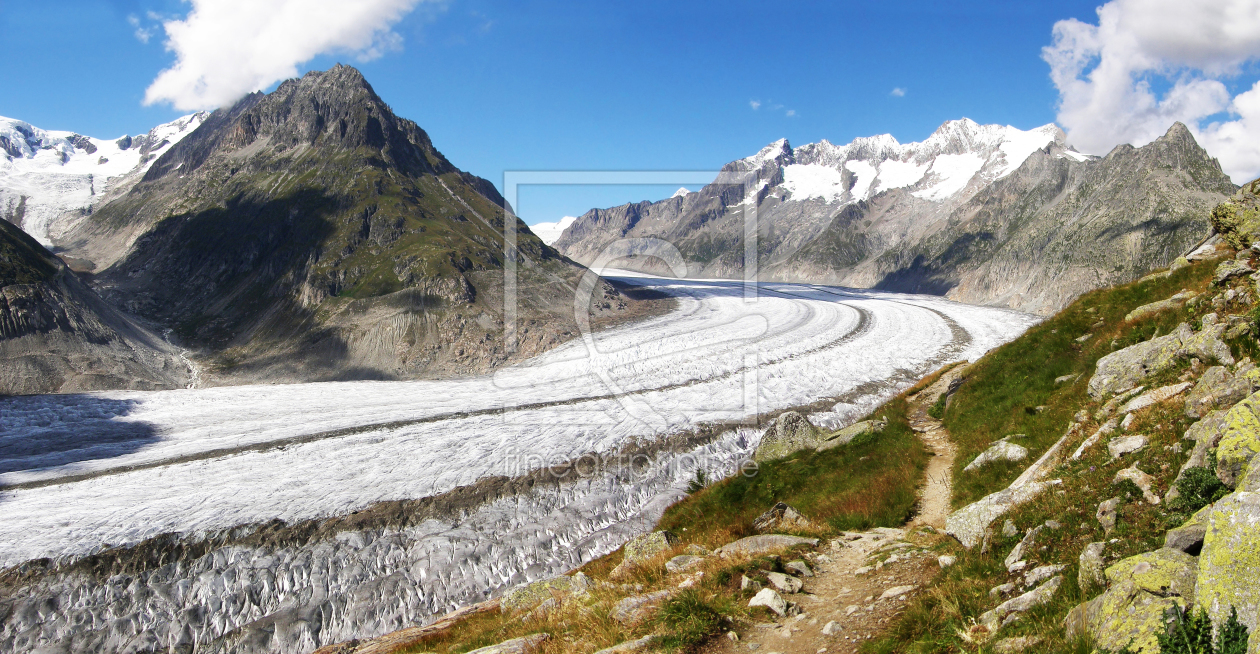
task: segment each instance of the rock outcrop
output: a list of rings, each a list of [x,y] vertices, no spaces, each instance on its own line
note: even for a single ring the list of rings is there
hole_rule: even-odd
[[[1215,361],[1232,366],[1235,362],[1228,346],[1220,339],[1228,325],[1218,324],[1205,316],[1203,330],[1195,332],[1185,323],[1180,324],[1174,333],[1152,339],[1111,353],[1099,359],[1096,365],[1096,372],[1089,382],[1088,389],[1090,395],[1097,399],[1107,395],[1131,388],[1149,376],[1171,368],[1180,360],[1191,357],[1196,357],[1204,361]]]

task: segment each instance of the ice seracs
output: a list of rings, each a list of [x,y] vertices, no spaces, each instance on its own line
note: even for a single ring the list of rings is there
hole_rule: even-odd
[[[99,139],[65,131],[44,130],[17,119],[0,117],[0,218],[17,224],[46,246],[74,226],[78,219],[88,214],[114,191],[124,189],[138,181],[156,158],[199,126],[209,114],[198,112],[155,127],[146,134],[134,137],[126,136],[115,139]]]

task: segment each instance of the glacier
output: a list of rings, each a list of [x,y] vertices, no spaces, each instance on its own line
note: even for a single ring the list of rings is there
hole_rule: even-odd
[[[666,279],[628,272],[607,272],[624,283],[655,287],[679,298],[679,308],[670,314],[594,334],[492,375],[439,381],[349,382],[7,398],[0,403],[0,565],[20,570],[44,560],[43,572],[8,598],[19,607],[0,628],[0,648],[53,641],[104,651],[123,651],[145,637],[162,647],[194,642],[228,651],[296,651],[421,623],[452,608],[491,596],[516,583],[562,572],[617,548],[628,536],[648,530],[700,468],[717,478],[730,474],[753,453],[760,437],[757,418],[791,407],[812,405],[816,424],[850,424],[923,374],[950,361],[975,358],[1022,333],[1039,318],[1010,310],[964,305],[929,296],[912,296],[810,284]],[[186,558],[135,571],[104,573],[105,561],[126,561],[167,538],[185,544]],[[408,506],[416,517],[382,525],[362,522],[391,506]],[[64,609],[52,619],[26,619],[51,602]],[[274,531],[332,535],[266,539]],[[554,470],[588,470],[562,478],[548,476]]]

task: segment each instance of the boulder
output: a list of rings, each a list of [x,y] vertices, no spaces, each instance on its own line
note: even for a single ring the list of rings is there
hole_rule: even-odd
[[[834,636],[840,634],[843,630],[841,626],[838,622],[833,620],[826,623],[823,627],[821,631],[822,634],[828,636]]]
[[[1119,458],[1124,455],[1140,451],[1147,446],[1148,440],[1146,436],[1139,434],[1138,435],[1116,438],[1110,441],[1107,446],[1108,451],[1114,459]]]
[[[1145,390],[1145,386],[1140,386],[1127,390],[1118,392],[1118,394],[1107,402],[1095,415],[1096,420],[1102,420],[1112,415],[1118,407],[1140,393]]]
[[[898,598],[914,590],[917,587],[913,585],[904,585],[886,589],[880,596],[879,600],[893,599]]]
[[[699,565],[704,561],[704,556],[688,555],[681,555],[671,558],[665,565],[667,571],[671,573],[679,573]]]
[[[1107,569],[1105,574],[1110,586],[1106,592],[1074,609],[1066,621],[1070,639],[1083,628],[1091,634],[1100,648],[1117,651],[1132,643],[1133,651],[1143,654],[1159,654],[1156,634],[1166,631],[1166,613],[1173,608],[1182,609],[1194,603],[1196,558],[1175,550],[1161,549],[1125,559]]]
[[[1070,456],[1071,460],[1078,460],[1104,436],[1109,434],[1115,431],[1119,425],[1119,421],[1114,418],[1105,423],[1093,434],[1082,442],[1075,452]]]
[[[715,553],[720,555],[741,554],[753,556],[785,549],[801,545],[818,546],[819,539],[776,534],[766,534],[743,538],[718,548]]]
[[[803,449],[814,449],[826,440],[825,432],[816,427],[801,413],[794,411],[789,411],[780,415],[764,434],[754,456],[754,461],[761,462],[785,457]]]
[[[1260,493],[1243,491],[1231,494],[1216,502],[1211,509],[1202,550],[1197,563],[1197,601],[1208,613],[1214,623],[1219,625],[1228,617],[1231,606],[1237,608],[1238,618],[1254,635],[1260,625],[1260,585],[1256,581],[1260,571]],[[1252,635],[1252,647],[1256,646],[1257,638]]]
[[[779,591],[787,593],[797,593],[803,588],[803,584],[801,580],[795,577],[781,573],[775,572],[769,572],[766,576],[772,586]]]
[[[624,598],[618,602],[610,613],[610,617],[624,625],[630,625],[641,621],[662,604],[670,596],[670,592],[665,590]]]
[[[1200,420],[1187,429],[1184,438],[1192,440],[1196,443],[1187,460],[1179,471],[1178,481],[1190,467],[1208,467],[1210,452],[1217,448],[1221,437],[1225,432],[1227,411],[1223,410],[1216,410],[1209,413]]]
[[[1188,267],[1192,264],[1190,262],[1185,256],[1176,258],[1170,265],[1169,270],[1170,273],[1174,273],[1181,269]]]
[[[1260,450],[1260,392],[1247,397],[1228,410],[1224,418],[1224,429],[1220,435],[1217,450],[1217,474],[1223,483],[1232,488],[1236,486],[1239,477],[1249,462]]]
[[[1235,259],[1233,260],[1226,260],[1218,265],[1214,275],[1214,283],[1221,284],[1230,279],[1245,275],[1249,275],[1254,272],[1254,269],[1248,261]]]
[[[1260,457],[1253,457],[1249,463],[1244,473],[1239,479],[1236,486],[1236,490],[1240,491],[1255,492],[1260,492]]]
[[[1118,497],[1104,501],[1099,505],[1096,513],[1096,517],[1103,528],[1105,535],[1109,535],[1114,529],[1117,517],[1117,510],[1123,503],[1123,499]]]
[[[814,573],[812,570],[804,560],[796,560],[783,564],[785,568],[798,574],[803,577],[815,577]]]
[[[1133,310],[1125,316],[1124,322],[1132,322],[1146,318],[1167,310],[1179,309],[1184,306],[1191,298],[1198,294],[1188,290],[1184,290],[1167,299],[1143,305]]]
[[[1152,491],[1152,487],[1155,481],[1153,477],[1134,466],[1131,467],[1118,471],[1113,479],[1113,484],[1116,484],[1126,479],[1132,481],[1141,491],[1146,502],[1153,505],[1158,505],[1161,501],[1160,497]]]
[[[1120,413],[1129,413],[1139,411],[1176,396],[1193,386],[1189,381],[1162,387],[1143,394],[1129,401],[1120,409]]]
[[[1105,563],[1104,554],[1105,542],[1091,542],[1083,549],[1079,558],[1078,583],[1083,593],[1087,593],[1093,587],[1105,585],[1106,581],[1104,573]]]
[[[966,548],[971,548],[979,544],[990,524],[1014,508],[1031,500],[1049,488],[1059,484],[1061,480],[1053,480],[1045,482],[1032,482],[1008,488],[989,495],[947,516],[945,532],[958,539]]]
[[[1038,526],[1030,530],[1019,543],[1015,546],[1004,560],[1004,564],[1008,571],[1014,570],[1017,563],[1022,562],[1027,551],[1034,543],[1037,536],[1044,527]]]
[[[671,549],[679,540],[671,531],[657,531],[631,539],[623,546],[623,561],[635,564],[643,562]]]
[[[749,602],[749,607],[764,606],[781,617],[786,616],[788,607],[786,601],[776,592],[772,589],[766,588],[758,592]]]
[[[1019,461],[1027,458],[1029,451],[1025,447],[1004,441],[998,441],[979,455],[962,470],[967,471],[973,471],[995,461]]]
[[[470,651],[468,654],[527,654],[537,649],[548,638],[548,634],[536,634],[508,640],[498,644]]]
[[[942,555],[937,557],[938,566],[942,569],[946,568],[953,565],[957,562],[957,557],[950,555]]]
[[[582,573],[578,573],[572,577],[566,576],[560,576],[519,585],[507,591],[500,600],[501,611],[506,613],[518,610],[532,609],[547,600],[562,596],[577,595],[586,592],[590,585],[589,577]]]
[[[1215,408],[1222,407],[1228,408],[1240,401],[1260,387],[1260,376],[1252,365],[1245,372],[1241,371],[1237,374],[1231,374],[1224,366],[1213,366],[1204,373],[1187,396],[1185,402],[1185,415],[1192,418],[1201,418]]]
[[[1209,522],[1212,506],[1210,505],[1202,508],[1181,526],[1166,532],[1165,541],[1165,548],[1181,551],[1194,556],[1198,555],[1202,548]]]
[[[874,433],[880,433],[887,427],[887,419],[883,420],[862,421],[840,430],[828,436],[824,436],[825,440],[815,447],[818,451],[822,451],[847,444],[859,436]]]
[[[635,640],[624,642],[614,646],[597,651],[595,654],[632,654],[646,650],[650,644],[653,637],[649,635]]]
[[[1223,324],[1216,324],[1205,318],[1203,329],[1196,333],[1185,323],[1180,324],[1175,332],[1124,348],[1100,358],[1096,365],[1096,372],[1089,382],[1088,393],[1096,399],[1135,385],[1150,375],[1172,368],[1180,358],[1196,357],[1202,360],[1214,360],[1227,365],[1233,365],[1234,360],[1228,346],[1220,338],[1227,326]]]
[[[988,628],[990,632],[996,631],[1011,614],[1025,612],[1031,609],[1049,602],[1063,581],[1062,576],[1056,576],[1046,582],[1036,589],[1028,592],[1004,602],[997,607],[981,615],[978,620],[979,624]]]
[[[763,533],[783,529],[798,529],[808,527],[810,522],[801,514],[793,508],[782,502],[776,504],[753,521],[752,526],[754,530]]]
[[[1053,565],[1046,565],[1037,567],[1031,570],[1024,575],[1023,584],[1026,587],[1034,586],[1049,578],[1054,576],[1063,571],[1067,566],[1063,564],[1055,564]]]

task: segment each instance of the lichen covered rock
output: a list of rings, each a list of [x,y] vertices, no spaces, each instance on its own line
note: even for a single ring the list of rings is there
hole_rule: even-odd
[[[815,447],[818,451],[822,451],[847,444],[859,436],[874,433],[881,433],[887,425],[887,419],[882,420],[876,420],[862,421],[828,435],[822,435],[823,441]]]
[[[1127,347],[1107,355],[1098,360],[1095,374],[1090,380],[1088,387],[1089,394],[1096,399],[1134,386],[1150,375],[1172,368],[1181,358],[1195,357],[1205,361],[1214,360],[1227,365],[1233,365],[1235,361],[1227,345],[1220,339],[1228,325],[1219,324],[1205,316],[1203,330],[1195,332],[1185,323],[1180,324],[1175,332]]]
[[[1239,619],[1254,634],[1260,624],[1260,583],[1256,582],[1260,574],[1260,492],[1237,492],[1223,498],[1212,506],[1201,554],[1198,559],[1196,602],[1205,609],[1215,624],[1220,624],[1229,616],[1231,606],[1237,609]],[[1253,648],[1257,640],[1253,634],[1252,641]]]
[[[651,558],[670,549],[678,542],[678,538],[670,531],[657,531],[631,539],[623,546],[623,562],[636,564]]]
[[[1196,293],[1186,290],[1184,290],[1167,299],[1154,302],[1138,307],[1125,316],[1124,322],[1132,322],[1146,318],[1167,310],[1178,309],[1184,306],[1191,298],[1195,297]]]
[[[1165,541],[1165,548],[1181,551],[1191,555],[1198,555],[1202,548],[1209,522],[1212,506],[1204,506],[1181,526],[1166,532]]]
[[[560,576],[519,585],[507,591],[500,600],[500,606],[503,613],[534,608],[545,601],[560,596],[569,596],[584,593],[589,586],[589,580],[584,573],[578,573],[572,577],[566,576]]]
[[[989,495],[947,516],[945,531],[960,541],[965,547],[970,548],[980,543],[985,531],[990,524],[1014,508],[1027,502],[1036,497],[1049,488],[1060,483],[1059,479],[1045,482],[1032,482],[1008,488]]]
[[[1220,435],[1217,450],[1217,475],[1226,486],[1235,487],[1238,478],[1252,458],[1260,451],[1260,392],[1249,396],[1230,409],[1224,417],[1224,429]]]
[[[784,457],[801,450],[816,448],[825,441],[826,433],[815,426],[803,415],[794,411],[789,411],[780,415],[764,434],[754,456],[754,460],[760,462]]]
[[[1128,646],[1140,654],[1159,654],[1157,635],[1167,629],[1166,615],[1171,608],[1181,609],[1194,603],[1196,584],[1196,559],[1182,552],[1165,548],[1125,559],[1107,569],[1105,574],[1111,586],[1105,593],[1073,610],[1067,621],[1069,632],[1082,628],[1088,630],[1100,648],[1116,651]]]

